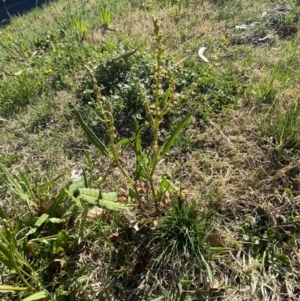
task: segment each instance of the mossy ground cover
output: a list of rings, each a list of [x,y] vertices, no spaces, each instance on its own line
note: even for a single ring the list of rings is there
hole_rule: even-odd
[[[299,115],[300,41],[298,32],[300,8],[298,1],[253,1],[240,0],[218,1],[106,1],[55,1],[20,17],[14,17],[9,25],[0,29],[0,132],[0,206],[0,298],[6,300],[67,300],[299,300],[299,191],[300,185],[299,132],[300,124]],[[112,164],[109,156],[104,156],[86,136],[82,126],[87,126],[111,151],[111,138],[96,100],[99,95],[105,112],[111,112],[115,139],[126,145],[126,138],[131,138],[126,148],[121,148],[120,159]],[[147,175],[135,166],[152,157],[154,139],[163,151],[182,120],[192,114],[171,148],[157,164],[148,187]],[[146,102],[154,103],[157,98],[156,91],[159,95],[174,96],[175,104],[158,126],[159,140],[152,131],[148,112],[160,111],[154,106],[147,111]],[[158,20],[164,50],[159,69],[157,69],[157,35],[153,29],[153,17]],[[199,58],[198,49],[206,46],[204,54],[209,63]],[[155,90],[157,71],[162,70],[161,81]],[[90,71],[94,75],[101,92],[98,96]],[[128,172],[128,179],[119,167],[123,166]],[[159,188],[151,192],[152,184]]]

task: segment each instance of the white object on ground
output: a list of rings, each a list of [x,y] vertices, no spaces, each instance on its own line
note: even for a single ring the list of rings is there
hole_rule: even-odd
[[[209,60],[203,55],[205,51],[207,48],[205,47],[200,47],[199,51],[198,52],[199,57],[205,62],[209,63]]]

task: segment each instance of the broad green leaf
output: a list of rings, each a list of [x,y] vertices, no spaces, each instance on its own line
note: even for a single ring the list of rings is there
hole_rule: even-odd
[[[189,114],[181,121],[173,132],[169,139],[164,143],[163,148],[161,154],[162,157],[164,157],[173,145],[176,139],[180,133],[182,129],[186,126],[190,119],[192,115],[193,114]]]
[[[75,112],[78,120],[83,130],[91,142],[99,149],[102,154],[108,157],[111,157],[111,153],[110,152],[106,147],[101,140],[98,139],[98,138],[93,132],[85,123],[82,118],[79,112],[76,110]]]
[[[116,192],[102,193],[101,192],[99,189],[87,188],[81,188],[79,189],[81,197],[82,196],[87,196],[91,197],[96,201],[102,199],[116,202],[118,199],[118,195]]]
[[[88,274],[87,269],[89,268],[90,264],[90,262],[88,262],[80,269],[82,270],[79,270],[76,274],[77,279],[87,274]]]
[[[53,254],[56,254],[64,250],[64,249],[68,244],[70,242],[71,238],[70,234],[65,230],[58,232],[57,238],[53,246],[53,251],[52,249]]]
[[[11,260],[10,258],[10,254],[8,245],[7,245],[0,241],[0,262],[2,262],[9,270],[13,270],[14,269],[14,265],[13,265]]]
[[[116,202],[103,199],[101,200],[99,200],[99,202],[98,206],[102,207],[109,210],[115,211],[119,211],[126,208],[132,208],[133,206],[132,204],[128,204],[124,203]]]
[[[4,166],[4,165],[0,163],[0,167],[3,171],[7,179],[12,186],[15,193],[23,200],[27,202],[29,201],[29,195],[25,193],[24,192],[24,191],[20,184],[12,177],[8,171]]]
[[[26,287],[17,287],[11,286],[1,285],[0,288],[0,292],[9,292],[22,291],[26,291],[29,289]]]
[[[117,202],[118,198],[117,193],[113,192],[107,193],[103,193],[101,194],[100,190],[96,189],[85,188],[81,188],[80,190],[79,188],[80,194],[79,198],[90,204],[105,208],[110,210],[117,211],[125,208],[129,208],[133,205]]]
[[[41,239],[41,242],[45,244],[46,245],[50,245],[49,241],[46,239]]]
[[[19,172],[20,178],[25,186],[27,190],[27,193],[30,194],[32,190],[31,184],[29,180],[21,170],[17,171]]]
[[[82,199],[87,202],[93,205],[97,205],[99,200],[101,197],[101,193],[99,189],[85,188],[81,188],[79,189],[80,195],[80,199]]]
[[[100,176],[97,181],[99,186],[103,183],[104,183],[105,179],[105,177],[102,177]]]
[[[102,192],[104,193],[101,193],[101,197],[103,200],[114,201],[116,202],[118,199],[118,194],[116,192],[112,192],[106,193]]]
[[[49,294],[45,291],[42,291],[35,293],[28,297],[24,299],[21,300],[23,301],[30,301],[41,300],[47,297],[48,295]]]
[[[176,190],[176,187],[165,177],[163,177],[162,182],[161,180],[160,187],[161,191],[165,192],[166,191],[172,191]]]

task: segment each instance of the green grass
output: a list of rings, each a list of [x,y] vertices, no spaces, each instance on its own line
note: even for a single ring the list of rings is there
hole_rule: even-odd
[[[214,1],[187,0],[173,1],[80,1],[58,0],[20,17],[13,17],[9,26],[0,29],[0,137],[0,300],[23,300],[31,295],[34,300],[286,300],[298,300],[299,193],[300,189],[299,162],[299,87],[300,69],[299,34],[285,35],[279,31],[282,25],[299,26],[299,7],[295,1],[248,1],[244,0]],[[191,118],[161,160],[153,161],[153,145],[148,139],[153,133],[149,124],[149,112],[157,112],[154,105],[147,111],[146,103],[159,100],[161,110],[169,95],[173,95],[172,109],[159,124],[158,147],[162,150],[184,117],[191,113]],[[78,121],[78,111],[87,125],[110,153],[113,146],[96,97],[99,96],[104,109],[112,113],[116,141],[134,136],[128,146],[117,145],[119,161],[111,162],[87,138]],[[162,73],[158,99],[155,89],[157,70],[157,35],[153,34],[152,15],[159,20],[164,52],[159,69]],[[92,70],[101,91],[98,95],[86,66]],[[199,47],[206,47],[205,55],[211,63],[206,63],[198,57]],[[253,24],[252,28],[242,29],[235,26]],[[128,173],[128,178],[118,168],[121,164]],[[154,163],[156,172],[147,176]],[[134,120],[145,129],[137,130]]]

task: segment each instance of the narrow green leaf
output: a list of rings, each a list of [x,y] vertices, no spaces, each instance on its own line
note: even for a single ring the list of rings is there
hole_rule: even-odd
[[[168,100],[170,96],[171,92],[173,92],[173,87],[169,87],[163,96],[161,101],[160,102],[160,108],[164,108],[165,107]]]
[[[202,254],[201,255],[201,260],[204,265],[205,265],[209,280],[212,282],[213,278],[212,272],[210,267],[209,265]]]
[[[33,228],[32,226],[28,232],[27,232],[26,236],[28,236],[35,233],[37,231],[38,227],[39,227],[48,219],[49,215],[45,213],[44,214],[40,216],[36,222],[35,223]]]
[[[67,195],[66,190],[69,189],[72,183],[72,181],[71,181],[69,182],[68,182],[65,186],[61,188],[59,193],[54,199],[54,203],[58,203],[58,204],[62,203],[65,197],[67,197]]]
[[[85,123],[82,118],[79,112],[76,110],[75,112],[78,120],[83,130],[91,142],[99,149],[102,154],[108,157],[112,156],[111,155],[110,152],[103,143],[103,142],[98,139],[98,138],[93,132]]]
[[[27,194],[30,194],[32,190],[31,184],[29,180],[21,170],[17,171],[19,172],[20,178],[22,181],[22,182],[25,186],[27,190]]]
[[[45,213],[41,215],[35,223],[34,225],[35,227],[39,227],[46,221],[49,216],[49,215]]]
[[[35,293],[28,297],[24,299],[21,300],[23,301],[30,301],[41,300],[47,297],[48,295],[49,294],[45,291],[42,291]]]
[[[9,292],[22,291],[26,291],[29,289],[26,287],[17,287],[11,286],[1,285],[0,288],[0,292]]]
[[[142,148],[141,133],[145,126],[138,126],[138,124],[136,120],[134,120],[135,122],[135,137],[136,135],[135,144],[136,163],[135,180],[136,180],[140,179],[143,166],[142,161]]]
[[[85,171],[83,171],[84,186],[84,187],[88,188],[90,186],[89,184],[90,180],[89,182],[90,177],[88,180],[88,177]]]
[[[75,193],[78,192],[78,189],[84,187],[85,185],[85,179],[86,177],[89,182],[90,178],[90,174],[85,174],[85,177],[83,177],[83,176],[79,178],[79,179],[75,181],[70,185],[68,189],[69,193],[70,193],[74,196]]]
[[[1,206],[0,208],[0,218],[4,219],[8,219],[7,218],[6,214],[2,208]]]
[[[55,224],[64,222],[64,220],[63,219],[52,217],[54,218],[49,218],[49,220],[50,222]]]
[[[93,167],[93,163],[91,159],[85,150],[84,149],[84,154],[87,164],[90,169]]]
[[[192,115],[193,114],[189,114],[181,121],[173,132],[169,139],[164,143],[162,153],[161,151],[161,156],[164,157],[173,145],[176,139],[180,133],[182,129],[186,126],[190,119]]]
[[[44,183],[38,187],[38,193],[39,197],[42,193],[44,193],[45,190],[50,187],[54,184],[55,184],[58,179],[62,177],[62,175],[59,175],[59,176],[45,183]]]
[[[188,280],[182,279],[181,281],[180,279],[180,284],[183,285],[189,285],[193,283],[193,280]]]
[[[37,228],[32,228],[32,226],[28,232],[27,232],[26,236],[28,236],[34,234],[37,230]]]
[[[135,141],[136,138],[134,137],[130,137],[132,138],[125,138],[120,140],[115,144],[118,146],[124,146],[134,141]]]
[[[137,196],[135,190],[131,188],[129,188],[129,196],[130,198],[135,200],[136,198],[137,200]]]
[[[7,179],[12,186],[14,191],[21,199],[25,201],[29,201],[29,197],[28,194],[24,193],[24,191],[19,183],[12,177],[8,171],[4,166],[4,165],[0,163],[0,167],[3,171]]]
[[[76,274],[77,279],[85,275],[86,271],[88,275],[88,273],[87,270],[90,265],[90,262],[87,262]]]
[[[235,250],[231,248],[219,247],[211,247],[208,249],[214,253],[225,253]]]
[[[11,260],[10,258],[10,254],[8,245],[7,245],[0,241],[0,262],[2,262],[10,271],[14,269],[14,265],[13,265]]]
[[[64,249],[68,244],[70,242],[71,238],[70,234],[65,230],[63,230],[58,233],[57,238],[53,246],[53,251],[52,249],[53,254],[56,254],[64,250]]]

